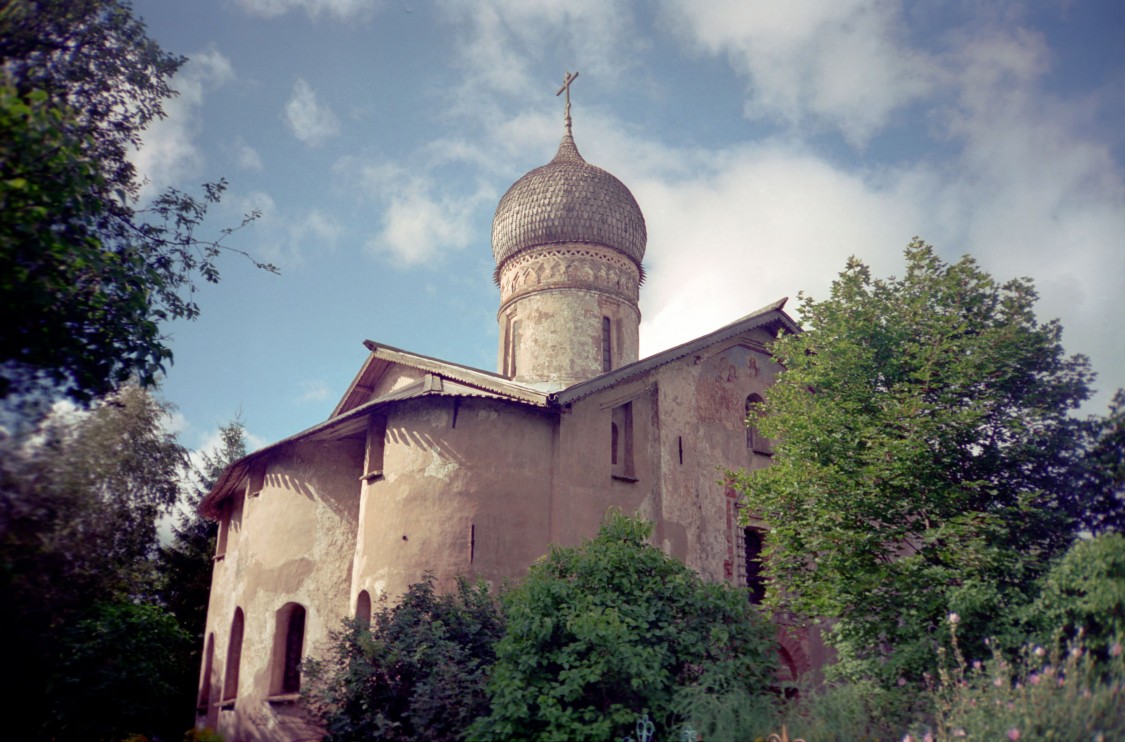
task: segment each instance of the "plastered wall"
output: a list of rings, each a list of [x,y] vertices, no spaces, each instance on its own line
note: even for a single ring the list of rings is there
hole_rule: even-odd
[[[275,699],[273,652],[278,630],[278,611],[291,601],[303,605],[307,612],[304,640],[306,654],[327,642],[329,631],[337,628],[347,609],[360,493],[358,476],[362,461],[362,442],[357,440],[305,442],[286,447],[266,462],[263,487],[257,495],[239,494],[223,517],[232,522],[225,553],[216,561],[206,631],[214,640],[210,701],[205,714],[208,725],[216,728],[229,740],[319,739],[316,730],[309,727],[292,699]],[[243,611],[244,627],[237,693],[234,699],[221,699],[230,645],[230,626],[237,607]]]

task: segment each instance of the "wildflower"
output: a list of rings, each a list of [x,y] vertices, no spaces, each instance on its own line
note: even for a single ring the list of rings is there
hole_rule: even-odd
[[[993,679],[993,685],[998,688],[1002,687],[1004,685],[1004,681],[1002,677],[998,676]]]
[[[904,687],[907,683],[907,679],[906,681],[905,677],[900,676],[897,680],[897,683],[898,687]]]
[[[1115,642],[1110,649],[1110,655],[1114,657],[1118,657],[1122,655],[1123,649],[1121,642]]]
[[[922,742],[934,742],[934,738],[931,731],[927,731],[924,736]]]
[[[953,730],[952,735],[953,737],[962,738],[967,736],[966,731],[962,728],[957,728]]]
[[[1035,673],[1031,673],[1028,678],[1028,682],[1032,685],[1038,685],[1040,681],[1040,676]]]
[[[954,626],[958,624],[960,619],[958,614],[955,612],[950,612],[948,615],[948,620],[950,624]]]
[[[1041,658],[1046,655],[1046,651],[1042,646],[1037,646],[1034,651],[1035,656]]]
[[[972,664],[973,669],[976,671],[980,671],[982,668],[982,662],[979,660],[974,660]]]
[[[914,738],[913,737],[910,733],[908,733],[903,737],[902,742],[915,742]]]
[[[1020,732],[1018,728],[1014,727],[1007,730],[1007,738],[1013,742],[1020,739]]]

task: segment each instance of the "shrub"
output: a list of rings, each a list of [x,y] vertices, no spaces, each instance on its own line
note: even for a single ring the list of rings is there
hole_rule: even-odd
[[[497,649],[497,660],[489,686],[492,714],[474,724],[471,739],[605,740],[630,733],[643,712],[653,721],[656,739],[666,739],[685,721],[676,710],[676,696],[692,686],[708,692],[761,694],[774,683],[776,660],[770,627],[749,603],[745,591],[705,582],[691,570],[648,543],[653,525],[612,510],[597,537],[576,548],[553,548],[545,559],[532,566],[525,581],[504,597],[509,626]]]
[[[1116,637],[1125,637],[1125,535],[1118,533],[1105,533],[1094,538],[1079,540],[1048,573],[1043,581],[1040,594],[1031,607],[1029,617],[1039,643],[1045,644],[1052,640],[1053,633],[1061,628],[1068,638],[1076,638],[1081,631],[1086,649],[1096,652],[1103,660]]]
[[[504,620],[498,605],[486,585],[459,581],[455,593],[436,595],[431,574],[410,587],[400,603],[392,607],[385,602],[372,618],[370,627],[356,621],[345,622],[344,629],[333,634],[333,643],[326,660],[306,660],[305,700],[314,719],[326,730],[326,742],[360,739],[387,740],[425,739],[439,742],[463,739],[470,721],[488,711],[485,687],[488,669],[494,661],[494,646],[503,632]]]

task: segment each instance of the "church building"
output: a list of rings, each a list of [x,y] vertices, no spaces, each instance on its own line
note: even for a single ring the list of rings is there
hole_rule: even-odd
[[[766,346],[780,332],[799,332],[782,299],[682,345],[639,360],[639,306],[647,232],[640,206],[620,179],[582,159],[571,133],[568,74],[565,131],[554,159],[522,176],[501,199],[492,224],[492,248],[499,291],[497,370],[491,373],[366,340],[369,355],[327,420],[251,454],[229,467],[203,501],[201,511],[219,523],[197,710],[199,724],[216,728],[229,741],[319,739],[300,709],[300,659],[323,648],[345,617],[367,618],[381,595],[393,600],[429,571],[445,589],[463,574],[491,581],[518,580],[550,544],[575,545],[595,535],[609,507],[616,507],[655,522],[654,544],[710,580],[760,588],[757,571],[761,537],[757,529],[740,525],[735,493],[723,483],[724,470],[768,466],[772,444],[745,421],[779,370]],[[818,647],[779,632],[782,659],[792,676],[820,663]]]

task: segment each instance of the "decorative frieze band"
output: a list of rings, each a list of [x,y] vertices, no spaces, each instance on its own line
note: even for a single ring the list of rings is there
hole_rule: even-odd
[[[636,264],[615,251],[590,245],[553,245],[527,251],[506,261],[500,273],[501,304],[506,304],[520,296],[547,289],[574,288],[601,291],[635,304],[639,297],[640,272]]]

